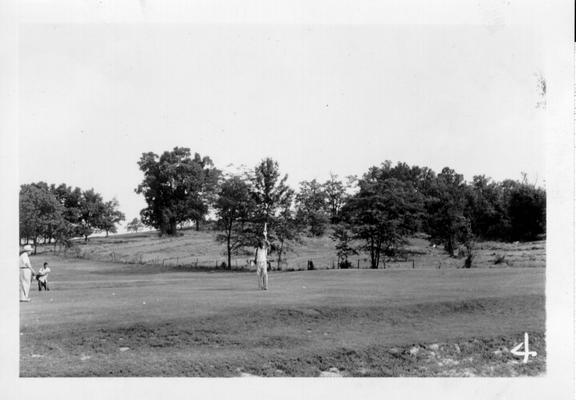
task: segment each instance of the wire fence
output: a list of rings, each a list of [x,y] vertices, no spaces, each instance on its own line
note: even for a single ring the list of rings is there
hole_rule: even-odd
[[[53,252],[58,256],[124,264],[159,266],[165,269],[195,269],[202,270],[211,269],[245,271],[253,271],[257,268],[250,258],[234,257],[228,267],[227,258],[223,257],[210,259],[206,257],[202,258],[195,255],[189,255],[181,254],[173,257],[153,256],[142,254],[127,254],[114,250],[107,252],[95,252],[87,251],[78,247]],[[373,269],[370,257],[350,257],[346,263],[334,257],[297,257],[280,260],[272,259],[268,262],[268,269],[274,271],[293,271],[339,269]],[[412,258],[394,259],[381,259],[377,269],[407,269],[430,268],[429,264],[425,265]]]

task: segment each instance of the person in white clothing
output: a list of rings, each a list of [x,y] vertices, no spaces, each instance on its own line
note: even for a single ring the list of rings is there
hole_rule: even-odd
[[[20,302],[30,302],[29,293],[30,289],[31,281],[33,277],[36,273],[31,264],[29,257],[29,253],[32,253],[32,247],[29,245],[25,245],[20,253],[19,261],[20,277]]]
[[[41,291],[43,287],[46,292],[50,290],[48,286],[48,280],[47,282],[48,273],[51,272],[47,262],[45,262],[42,267],[38,270],[38,272],[36,276],[36,280],[38,281],[38,290]]]
[[[268,289],[267,260],[267,250],[269,247],[269,242],[265,239],[261,239],[255,253],[255,261],[257,270],[258,284],[259,289],[266,290]]]

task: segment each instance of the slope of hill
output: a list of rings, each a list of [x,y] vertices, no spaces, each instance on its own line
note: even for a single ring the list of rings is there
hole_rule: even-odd
[[[216,231],[196,231],[191,229],[182,231],[180,236],[172,237],[159,237],[157,232],[146,232],[116,235],[108,237],[92,237],[88,242],[78,241],[71,250],[62,255],[109,262],[158,265],[163,267],[210,268],[220,267],[226,261],[225,246],[216,241]],[[476,246],[473,267],[544,267],[546,254],[545,241],[519,243],[479,242]],[[335,242],[328,236],[317,238],[306,238],[300,243],[292,243],[290,251],[285,255],[279,269],[276,260],[276,255],[272,254],[272,269],[301,270],[307,268],[308,261],[312,261],[317,269],[335,268],[337,261]],[[450,258],[442,248],[432,247],[426,239],[419,237],[410,240],[403,258],[385,260],[387,268],[458,268],[463,266],[463,258]],[[248,262],[253,256],[253,249],[244,249],[243,254],[232,256],[232,269],[247,269]],[[362,254],[350,258],[353,268],[369,268],[370,262],[368,255]],[[50,247],[43,251],[54,251]]]

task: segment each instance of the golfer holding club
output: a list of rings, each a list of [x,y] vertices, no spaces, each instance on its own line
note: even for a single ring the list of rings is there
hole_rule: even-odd
[[[257,269],[258,285],[259,289],[263,290],[267,290],[268,283],[267,268],[267,250],[270,245],[267,239],[267,233],[266,224],[265,222],[263,234],[264,238],[260,240],[257,248],[255,254],[255,261]]]

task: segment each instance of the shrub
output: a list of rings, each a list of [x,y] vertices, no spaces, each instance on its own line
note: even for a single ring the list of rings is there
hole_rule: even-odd
[[[496,265],[504,263],[506,261],[505,258],[507,256],[503,255],[496,255],[496,257],[494,263]]]

